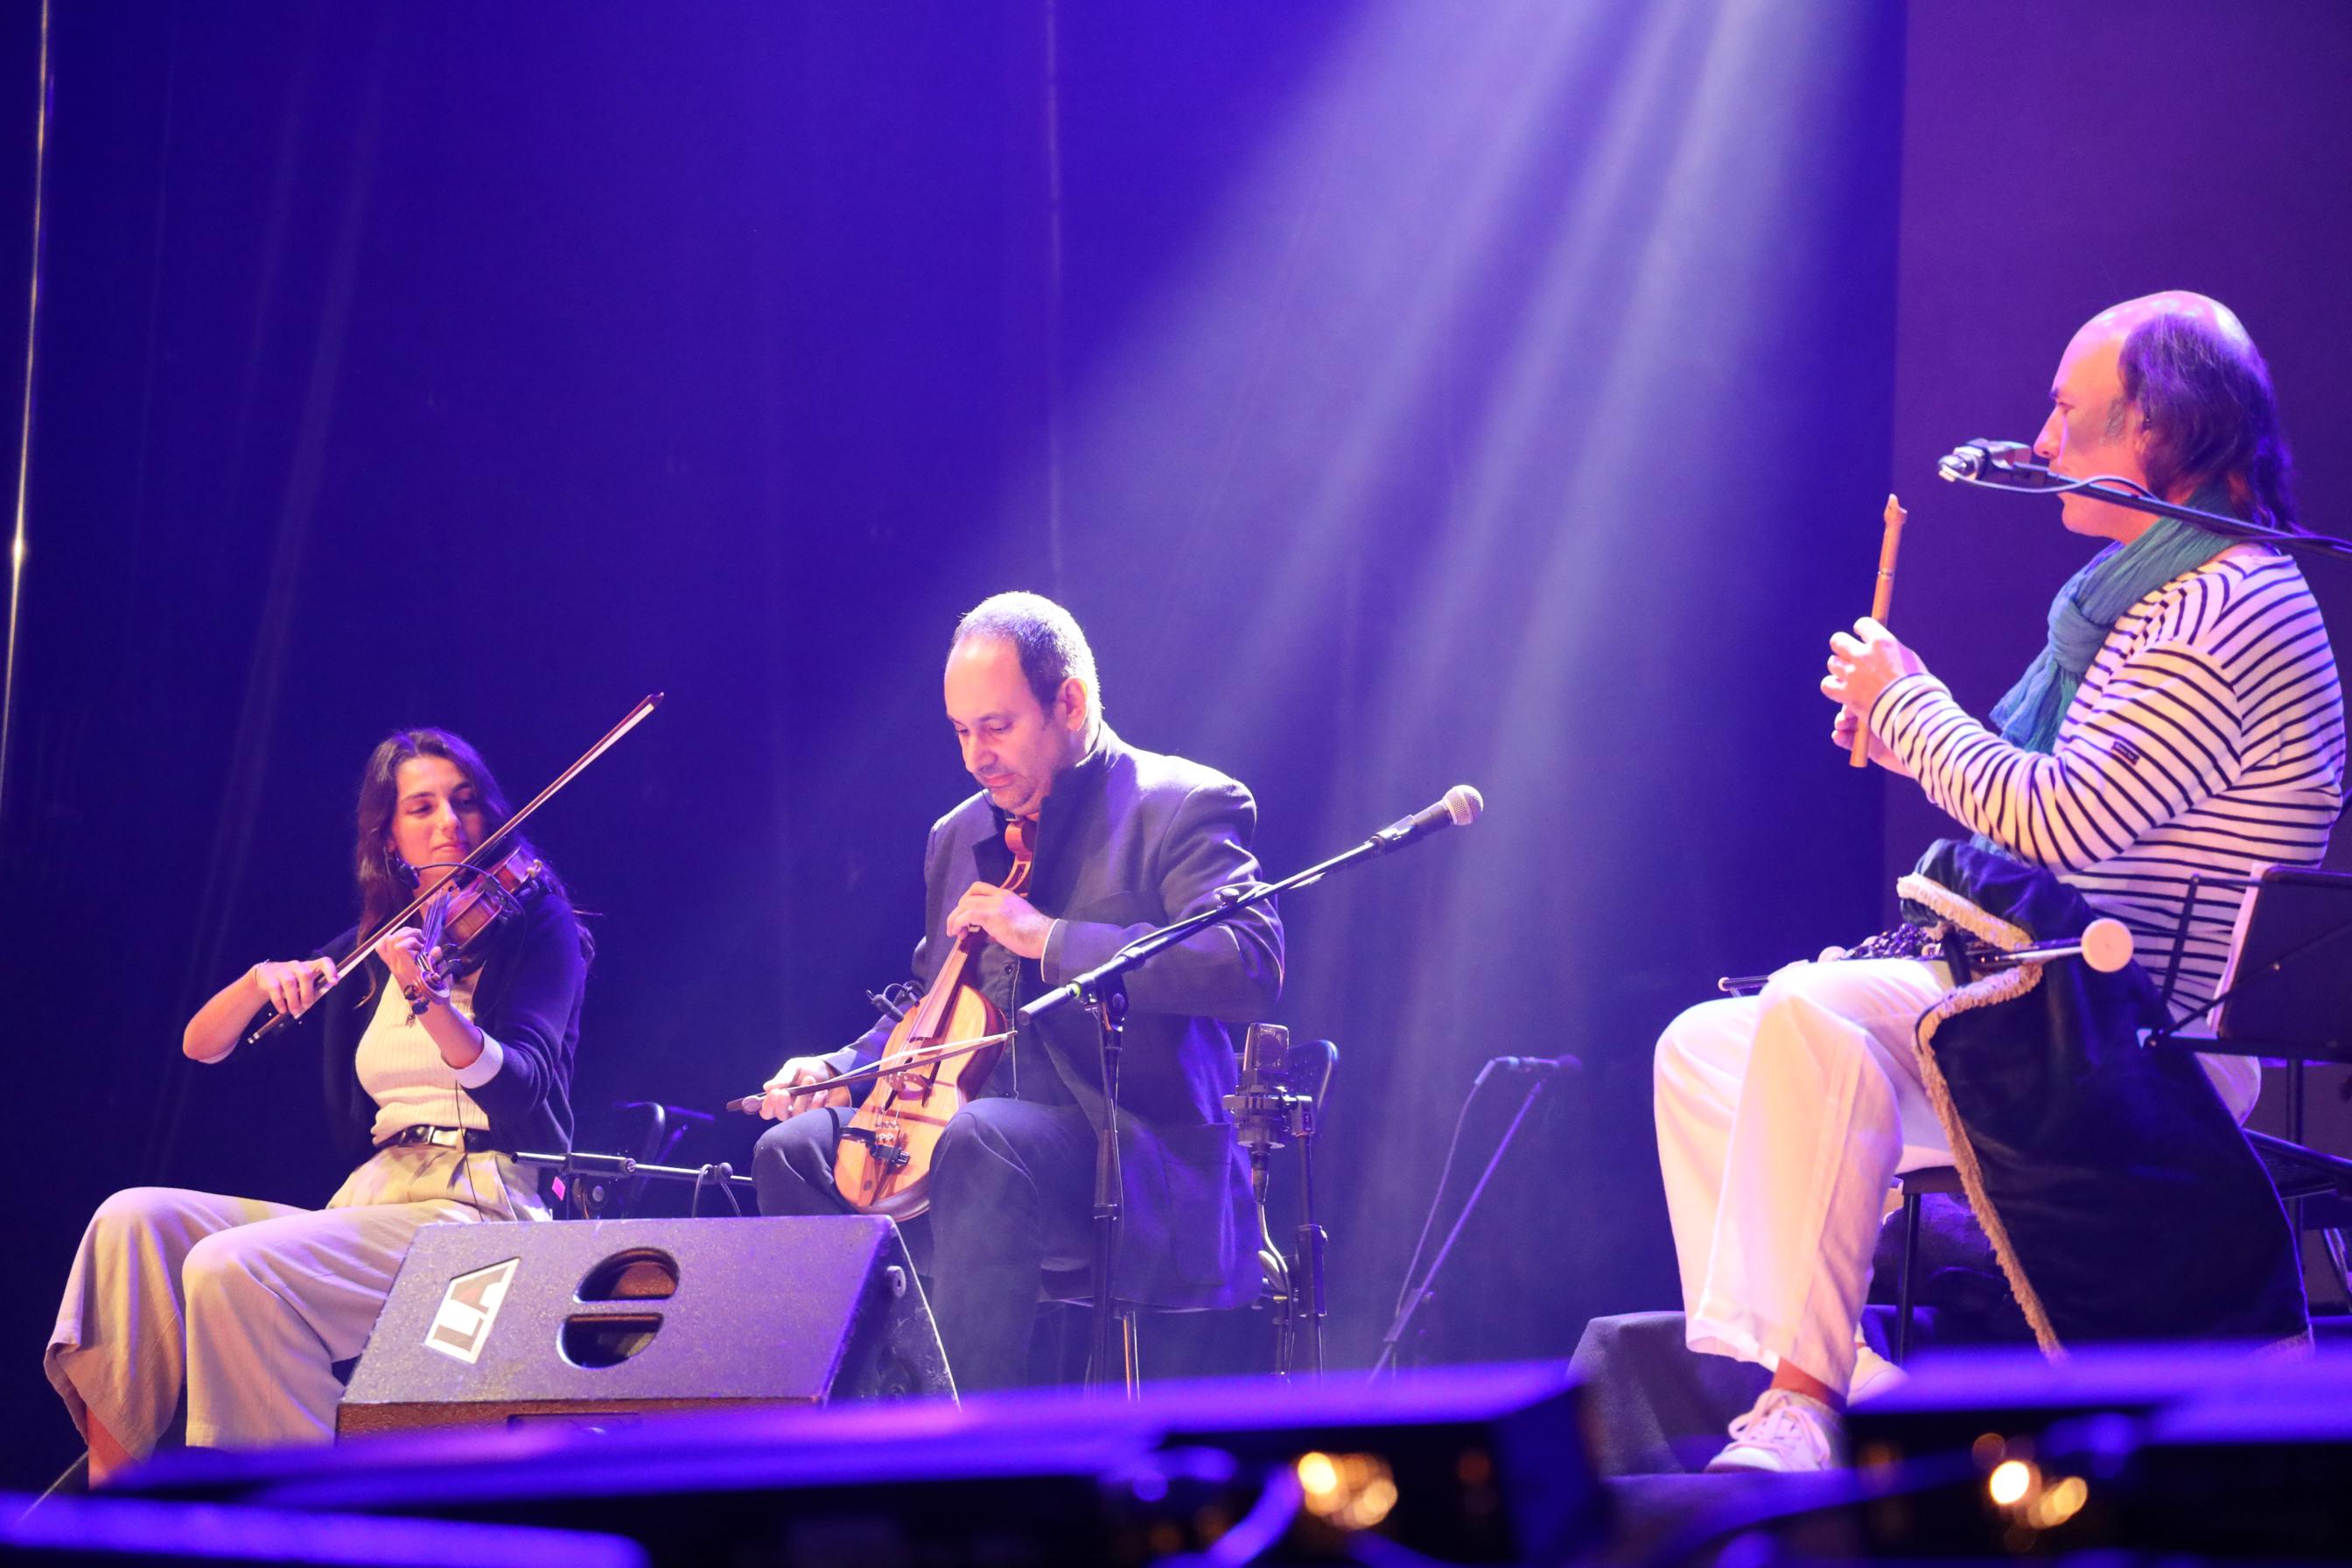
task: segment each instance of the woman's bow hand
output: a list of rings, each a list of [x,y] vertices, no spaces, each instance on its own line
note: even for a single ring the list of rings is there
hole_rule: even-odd
[[[340,978],[333,960],[325,957],[289,962],[266,961],[255,965],[250,975],[259,994],[279,1013],[299,1018]]]

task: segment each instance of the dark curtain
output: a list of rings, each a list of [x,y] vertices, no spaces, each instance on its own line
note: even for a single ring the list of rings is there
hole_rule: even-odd
[[[1565,1355],[1591,1314],[1668,1304],[1672,1276],[1646,1108],[1651,1040],[1713,981],[1866,929],[1876,904],[1879,791],[1827,747],[1818,644],[1865,595],[1889,443],[1902,13],[1864,0],[1807,10],[1697,3],[1077,6],[1011,0],[942,8],[740,5],[514,11],[451,5],[60,7],[22,627],[0,837],[8,899],[5,1012],[25,1131],[5,1366],[7,1483],[32,1483],[72,1450],[34,1366],[76,1235],[109,1189],[154,1181],[316,1202],[333,1184],[312,1062],[269,1052],[197,1070],[175,1048],[187,1013],[246,964],[306,949],[350,921],[351,790],[373,740],[415,721],[460,730],[525,796],[650,689],[670,694],[656,718],[545,813],[535,836],[599,920],[578,1098],[717,1104],[793,1054],[847,1039],[917,934],[921,835],[964,791],[935,682],[953,616],[990,591],[1031,586],[1067,602],[1096,638],[1109,714],[1131,741],[1223,766],[1257,790],[1269,869],[1304,865],[1467,780],[1488,798],[1483,823],[1295,898],[1286,1021],[1341,1047],[1323,1166],[1340,1363],[1368,1363],[1473,1073],[1494,1053],[1584,1058],[1515,1148],[1428,1312],[1423,1359]],[[36,10],[14,6],[0,62],[0,350],[21,353]],[[1452,1202],[1496,1139],[1517,1090],[1496,1085],[1469,1113]],[[745,1123],[707,1138],[702,1156],[742,1158]]]

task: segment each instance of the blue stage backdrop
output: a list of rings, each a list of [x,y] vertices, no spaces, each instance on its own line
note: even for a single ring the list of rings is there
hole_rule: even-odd
[[[1339,1363],[1369,1363],[1473,1074],[1493,1054],[1581,1056],[1508,1160],[1426,1318],[1422,1360],[1565,1354],[1590,1314],[1668,1304],[1674,1287],[1647,1110],[1652,1039],[1713,981],[1870,928],[1879,909],[1881,788],[1832,753],[1815,681],[1822,637],[1865,594],[1891,442],[1902,9],[1864,0],[1805,8],[1660,1],[1078,6],[1012,0],[942,7],[736,5],[516,12],[456,5],[60,8],[23,637],[0,837],[10,901],[5,1015],[20,1103],[5,1481],[26,1483],[74,1447],[34,1370],[54,1293],[86,1213],[113,1186],[160,1181],[317,1202],[333,1184],[312,1062],[278,1052],[199,1071],[178,1059],[179,1026],[199,1000],[254,960],[303,952],[351,920],[349,809],[359,761],[385,730],[421,721],[463,731],[526,795],[650,689],[670,694],[659,715],[545,814],[536,836],[599,920],[579,1098],[716,1103],[859,1028],[916,935],[923,832],[968,789],[940,709],[938,668],[956,614],[1008,586],[1062,598],[1094,634],[1111,719],[1131,741],[1221,765],[1256,789],[1270,870],[1317,859],[1466,780],[1486,794],[1484,822],[1293,899],[1286,1023],[1341,1047],[1324,1166]],[[34,13],[7,13],[0,333],[19,331]],[[1506,1082],[1469,1113],[1453,1203],[1512,1109]],[[701,1148],[740,1160],[753,1128],[738,1124]]]
[[[2275,0],[2256,9],[2180,0],[2053,7],[2030,0],[1914,0],[1907,42],[1894,481],[1910,506],[1897,624],[1966,704],[1986,712],[2043,643],[2049,597],[2095,550],[2058,526],[2056,503],[1960,490],[1933,479],[1934,458],[1975,436],[2031,440],[2045,416],[2057,357],[2076,327],[2108,304],[2168,288],[2205,291],[2232,305],[2271,364],[2296,464],[2305,526],[2352,538],[2352,447],[2339,434],[2352,417],[2352,294],[2312,285],[2315,267],[2351,246],[2352,109],[2341,86],[2352,66],[2352,9],[2332,0]],[[1948,825],[1916,790],[1888,792],[1887,888]],[[2344,658],[2352,629],[2352,569],[2321,556],[2300,557]],[[2153,83],[2179,84],[2163,113],[2147,112]],[[2352,867],[2352,834],[2337,832],[2329,863]],[[2010,41],[1989,61],[1987,42]]]

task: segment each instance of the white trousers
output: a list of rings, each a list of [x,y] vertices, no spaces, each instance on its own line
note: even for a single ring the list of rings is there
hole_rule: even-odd
[[[1785,1360],[1843,1393],[1853,1372],[1855,1336],[1887,1189],[1900,1172],[1951,1163],[1948,1143],[1920,1083],[1911,1040],[1917,1018],[1949,989],[1944,967],[1905,958],[1794,964],[1777,973],[1758,996],[1716,999],[1685,1011],[1665,1031],[1656,1048],[1654,1103],[1662,1170],[1677,1253],[1690,1348],[1777,1367]]]
[[[1900,1173],[1952,1163],[1948,1143],[1922,1086],[1913,1043],[1916,1022],[1950,986],[1942,964],[1890,958],[1795,964],[1778,972],[1758,996],[1713,1000],[1681,1014],[1660,1038],[1654,1059],[1654,1105],[1661,1161],[1692,1349],[1778,1367],[1784,1359],[1843,1394],[1853,1375],[1857,1330],[1889,1187]],[[2200,1058],[2228,1110],[2242,1123],[2259,1092],[2259,1067],[2247,1058]]]
[[[190,1446],[250,1448],[331,1441],[341,1387],[331,1368],[361,1353],[415,1234],[426,1224],[545,1216],[533,1175],[504,1156],[415,1145],[380,1150],[350,1175],[324,1210],[169,1188],[134,1188],[111,1195],[95,1213],[77,1254],[44,1360],[49,1378],[84,1436],[93,1415],[132,1458],[145,1458],[168,1437],[184,1395]]]

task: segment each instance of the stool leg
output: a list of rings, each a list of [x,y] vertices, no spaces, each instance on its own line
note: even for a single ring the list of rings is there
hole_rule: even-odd
[[[1129,1307],[1120,1313],[1120,1319],[1125,1392],[1129,1401],[1139,1397],[1140,1366],[1136,1309]]]
[[[1913,1273],[1918,1241],[1922,1205],[1921,1196],[1916,1193],[1906,1193],[1904,1212],[1904,1238],[1898,1275],[1898,1316],[1894,1344],[1894,1361],[1898,1366],[1906,1361],[1909,1351],[1913,1317]]]

